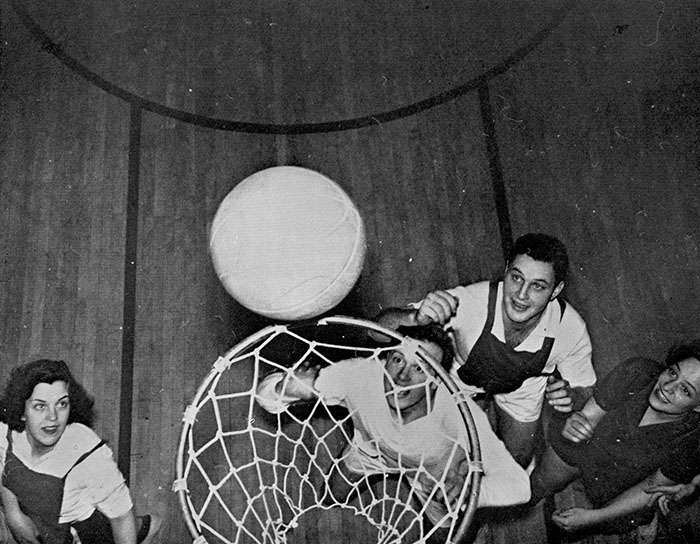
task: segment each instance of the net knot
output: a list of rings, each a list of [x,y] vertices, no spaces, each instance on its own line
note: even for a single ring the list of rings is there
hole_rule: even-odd
[[[198,411],[198,406],[192,404],[185,409],[183,416],[183,422],[189,425],[194,425]]]
[[[482,461],[470,460],[469,463],[469,472],[470,474],[476,472],[483,474],[484,472],[483,466],[483,462]]]
[[[214,370],[219,373],[226,371],[231,365],[231,361],[227,358],[223,357],[219,357],[213,365]]]
[[[172,489],[175,492],[183,491],[187,491],[187,484],[186,479],[182,478],[178,479],[173,480]]]

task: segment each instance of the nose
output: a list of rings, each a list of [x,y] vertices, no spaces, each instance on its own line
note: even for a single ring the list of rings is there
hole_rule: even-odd
[[[49,407],[48,409],[47,418],[52,421],[56,420],[57,418],[57,411],[55,407]]]
[[[401,382],[407,382],[410,378],[410,376],[409,365],[403,365],[398,371],[396,375],[398,380]]]
[[[520,286],[520,288],[518,289],[516,294],[518,298],[524,300],[527,298],[528,294],[528,286],[524,281]]]
[[[661,383],[661,389],[666,393],[672,393],[674,389],[674,385],[676,382],[675,378],[670,377]]]

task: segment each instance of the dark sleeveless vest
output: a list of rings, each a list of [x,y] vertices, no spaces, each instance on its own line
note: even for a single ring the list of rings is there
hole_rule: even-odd
[[[66,544],[72,542],[69,525],[59,523],[66,478],[73,469],[105,443],[100,441],[94,448],[82,455],[62,477],[39,473],[30,469],[16,457],[13,451],[11,431],[8,427],[7,437],[8,445],[3,473],[3,485],[16,496],[22,511],[34,521],[40,531],[43,544]]]
[[[555,338],[551,337],[545,337],[542,346],[537,352],[517,351],[495,337],[491,332],[497,309],[498,282],[492,281],[489,287],[488,310],[486,322],[481,334],[472,348],[466,361],[457,371],[459,377],[466,384],[482,387],[488,395],[512,392],[519,388],[527,378],[540,375],[547,363]],[[566,306],[562,300],[558,299],[561,309],[561,317],[563,317]]]

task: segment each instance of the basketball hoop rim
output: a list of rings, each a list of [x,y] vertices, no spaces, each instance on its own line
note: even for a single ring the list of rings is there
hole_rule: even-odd
[[[400,342],[405,336],[395,331],[368,320],[343,316],[333,316],[302,322],[270,325],[251,335],[234,346],[215,362],[211,369],[198,388],[183,417],[183,423],[178,446],[176,462],[176,478],[172,488],[177,494],[186,525],[195,542],[202,542],[203,536],[191,513],[192,506],[189,502],[189,495],[184,478],[185,470],[185,450],[193,424],[188,415],[189,408],[198,404],[214,379],[224,371],[219,368],[220,364],[229,367],[238,354],[244,354],[248,357],[247,349],[265,339],[287,329],[289,325],[296,325],[305,323],[323,325],[345,325],[366,328]],[[477,430],[471,413],[464,400],[459,399],[460,391],[450,374],[427,352],[425,358],[452,395],[456,396],[458,408],[467,430],[472,466],[481,467],[482,458]],[[470,470],[465,480],[465,487],[469,485],[469,495],[463,499],[463,504],[459,506],[464,513],[455,534],[454,542],[459,542],[465,534],[473,519],[477,507],[480,485],[483,474],[481,470]],[[257,375],[253,379],[260,379]]]

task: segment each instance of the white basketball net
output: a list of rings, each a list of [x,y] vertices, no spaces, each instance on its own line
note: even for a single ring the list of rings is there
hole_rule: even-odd
[[[445,474],[430,473],[422,464],[404,463],[400,454],[394,466],[377,471],[354,482],[344,479],[354,492],[337,498],[328,482],[330,473],[342,470],[343,459],[354,450],[352,416],[343,406],[329,406],[321,399],[290,408],[277,416],[264,411],[255,399],[260,378],[274,371],[287,373],[310,358],[328,365],[353,357],[372,358],[383,365],[380,355],[391,347],[370,341],[370,334],[380,333],[395,345],[403,340],[401,335],[368,321],[336,317],[312,323],[271,326],[248,338],[216,361],[185,413],[177,460],[177,478],[174,485],[189,529],[196,543],[279,543],[336,541],[351,530],[354,542],[424,542],[440,527],[448,542],[458,542],[468,528],[475,510],[481,476],[479,444],[472,418],[451,377],[430,357],[424,357],[450,392],[464,423],[466,440],[454,440],[449,459],[466,456],[470,469],[458,500],[445,501]],[[426,521],[427,509],[439,503],[441,519]],[[420,501],[417,489],[424,490]]]

